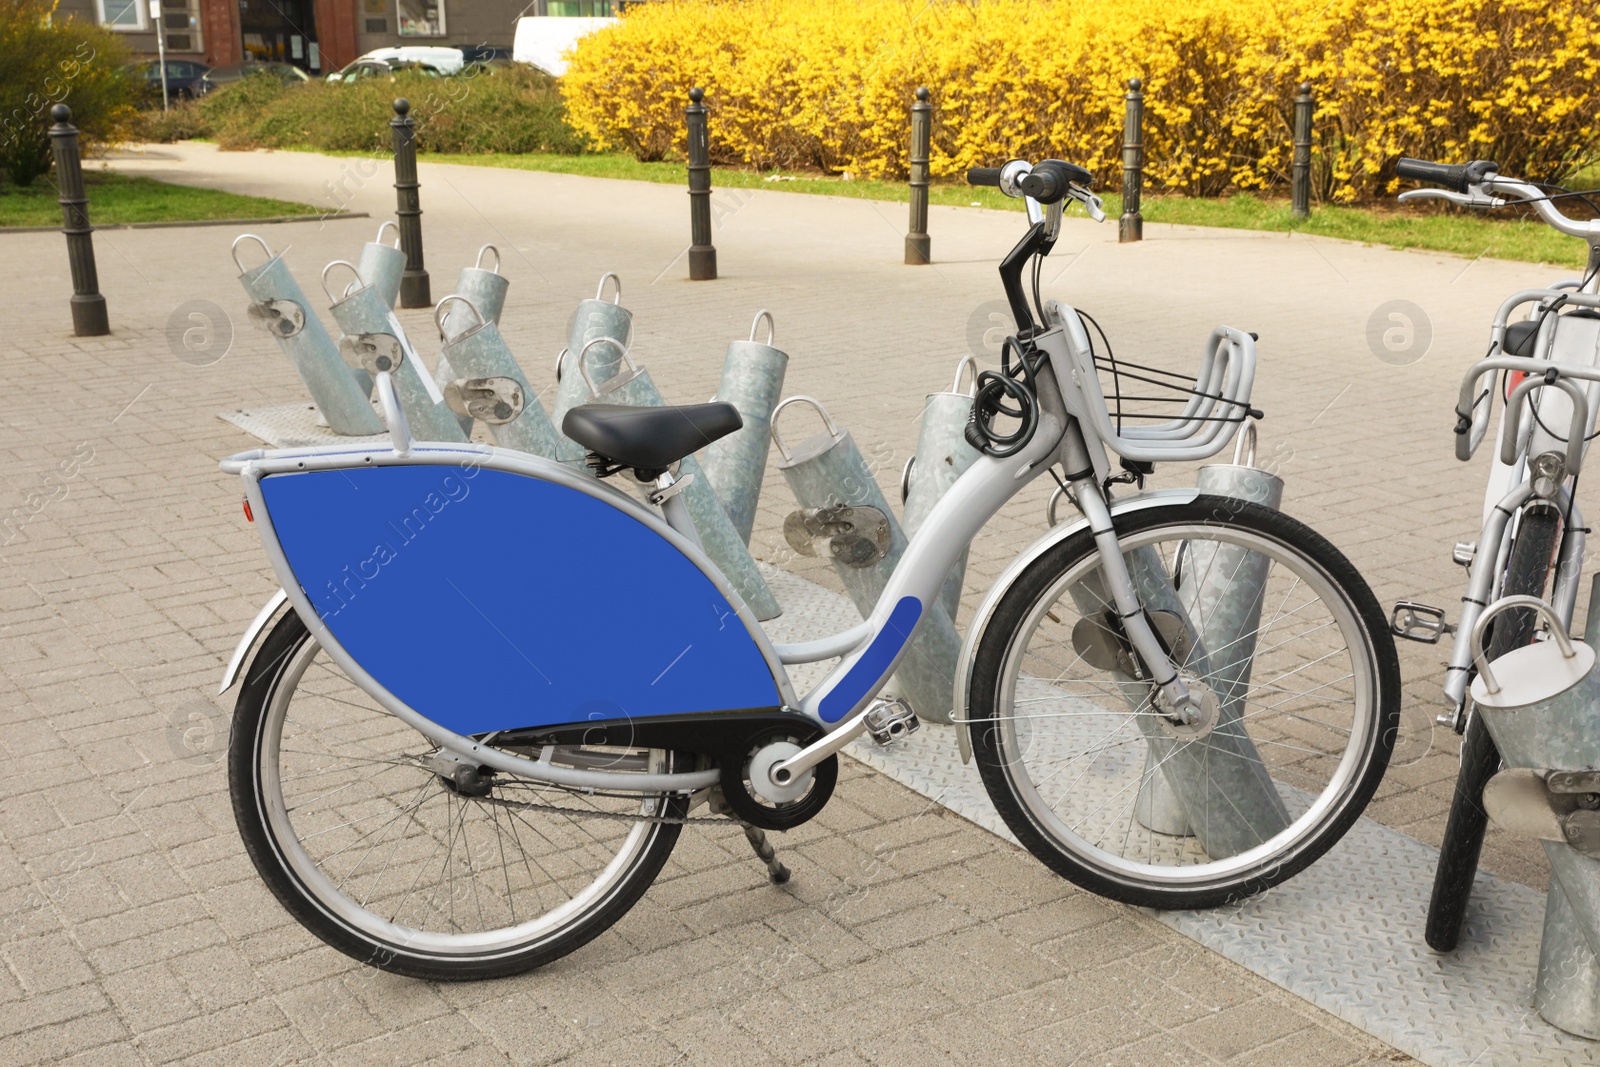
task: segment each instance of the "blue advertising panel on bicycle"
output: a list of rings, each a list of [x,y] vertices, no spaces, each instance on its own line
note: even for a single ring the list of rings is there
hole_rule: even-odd
[[[280,474],[262,479],[261,490],[282,549],[303,590],[338,643],[382,685],[416,711],[462,735],[537,726],[779,706],[782,700],[763,655],[728,601],[700,569],[659,534],[620,509],[576,489],[527,476],[471,466],[399,465]]]

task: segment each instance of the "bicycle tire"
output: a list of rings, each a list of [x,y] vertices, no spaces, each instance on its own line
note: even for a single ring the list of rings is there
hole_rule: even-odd
[[[1434,951],[1452,952],[1458,943],[1479,864],[1488,818],[1482,799],[1487,782],[1500,769],[1500,754],[1486,727],[1470,707],[1462,741],[1459,770],[1440,849],[1425,927],[1425,940]],[[1556,509],[1547,506],[1525,509],[1510,550],[1500,596],[1523,595],[1543,597],[1559,535],[1560,517]],[[1507,610],[1492,620],[1484,654],[1489,662],[1531,641],[1537,628],[1537,615],[1531,609]]]
[[[506,775],[491,775],[487,794],[459,786],[422,762],[435,747],[372,701],[331,664],[318,664],[322,651],[297,614],[290,612],[270,631],[248,669],[235,710],[229,753],[230,791],[235,818],[248,855],[274,896],[299,923],[330,946],[366,964],[405,976],[445,981],[488,979],[521,973],[565,956],[609,928],[634,905],[659,873],[680,834],[682,824],[633,818],[646,812],[680,820],[688,811],[685,797],[592,798]],[[652,769],[671,769],[671,753],[651,753]],[[535,845],[530,857],[523,829]]]
[[[978,644],[968,696],[968,729],[982,779],[997,810],[1019,841],[1052,870],[1094,893],[1132,905],[1167,909],[1215,907],[1254,895],[1295,875],[1327,851],[1354,823],[1382,780],[1399,720],[1399,667],[1387,621],[1366,583],[1336,548],[1305,525],[1279,512],[1237,500],[1202,496],[1191,502],[1158,506],[1118,516],[1116,526],[1127,560],[1149,549],[1161,556],[1172,591],[1207,586],[1219,555],[1205,544],[1261,554],[1270,563],[1259,582],[1254,628],[1227,643],[1249,642],[1233,662],[1249,664],[1243,682],[1230,682],[1225,701],[1237,700],[1237,722],[1258,720],[1225,735],[1219,724],[1203,737],[1172,743],[1158,760],[1160,721],[1136,669],[1095,666],[1108,655],[1089,624],[1106,617],[1083,591],[1094,588],[1099,560],[1091,530],[1080,529],[1043,553],[1006,589]],[[1161,765],[1180,751],[1201,762],[1210,788],[1213,750],[1237,765],[1259,766],[1288,812],[1285,828],[1219,859],[1195,828],[1213,813],[1187,808],[1189,833],[1160,829],[1139,808]],[[1205,633],[1221,610],[1221,599],[1190,601],[1188,631]],[[1206,686],[1220,686],[1219,648],[1205,652]],[[1047,632],[1046,619],[1071,640],[1058,646],[1034,639]],[[1320,632],[1322,641],[1342,641],[1331,654],[1308,654]],[[1224,750],[1237,743],[1249,746],[1246,758]],[[1119,803],[1127,815],[1108,818],[1102,813]],[[1282,598],[1304,583],[1300,602]],[[1244,567],[1232,564],[1223,589]],[[1263,604],[1276,607],[1273,619],[1264,620]],[[1326,736],[1329,752],[1314,748]]]

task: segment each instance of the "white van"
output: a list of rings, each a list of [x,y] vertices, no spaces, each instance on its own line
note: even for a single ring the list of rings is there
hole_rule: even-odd
[[[619,19],[606,17],[519,17],[513,44],[513,61],[529,64],[557,77],[565,73],[567,65],[562,55],[584,36],[615,24]]]

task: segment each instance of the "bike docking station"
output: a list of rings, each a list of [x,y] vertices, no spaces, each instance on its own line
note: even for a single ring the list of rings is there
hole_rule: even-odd
[[[1472,686],[1472,697],[1504,760],[1504,767],[1488,781],[1482,800],[1491,821],[1510,832],[1536,837],[1543,846],[1551,871],[1533,1001],[1541,1017],[1560,1029],[1589,1039],[1600,1039],[1600,727],[1600,675],[1596,671],[1595,643],[1600,637],[1600,574],[1591,585],[1590,615],[1584,642],[1573,642],[1551,605],[1533,596],[1507,596],[1485,608],[1470,635],[1478,672]],[[1514,608],[1532,609],[1546,620],[1549,637],[1485,662],[1483,648],[1485,633],[1492,618]]]

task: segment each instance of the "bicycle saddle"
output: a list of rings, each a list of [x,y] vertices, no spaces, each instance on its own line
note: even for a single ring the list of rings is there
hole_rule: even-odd
[[[562,432],[574,442],[616,464],[644,472],[661,472],[682,458],[741,428],[743,424],[737,409],[726,401],[684,406],[644,407],[603,404],[581,405],[569,410],[563,420]]]

